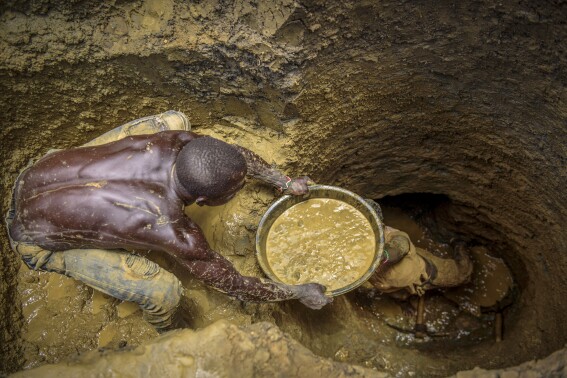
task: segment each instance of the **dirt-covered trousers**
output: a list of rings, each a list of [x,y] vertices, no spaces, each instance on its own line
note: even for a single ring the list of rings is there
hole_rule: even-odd
[[[118,299],[137,303],[143,311],[144,318],[158,330],[167,329],[172,325],[173,316],[177,308],[183,292],[182,284],[174,275],[148,259],[122,250],[76,249],[55,252],[46,250],[30,242],[10,240],[12,249],[19,254],[28,267],[32,269],[60,273],[81,281],[89,286]],[[185,114],[174,111],[170,111],[160,114],[135,120],[112,130],[84,145],[93,146],[118,140],[131,135],[149,134],[167,130],[190,130],[190,125]],[[12,200],[12,206],[5,218],[8,229],[15,215],[14,204]]]

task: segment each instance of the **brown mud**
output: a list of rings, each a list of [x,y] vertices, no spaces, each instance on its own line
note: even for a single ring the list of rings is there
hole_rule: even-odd
[[[190,366],[198,354],[202,373],[230,374],[244,356],[254,356],[265,374],[301,375],[292,363],[302,363],[308,370],[321,364],[342,371],[331,359],[404,376],[445,376],[477,366],[487,369],[509,368],[509,372],[561,376],[565,368],[564,346],[567,341],[566,305],[561,299],[567,297],[567,236],[563,227],[567,214],[565,185],[566,103],[565,6],[564,2],[484,1],[454,2],[288,1],[262,2],[205,0],[200,2],[166,1],[8,1],[0,4],[0,141],[2,214],[9,208],[11,187],[22,166],[53,148],[76,147],[126,121],[172,109],[185,111],[196,130],[250,148],[291,175],[310,175],[316,182],[344,187],[365,197],[377,199],[411,193],[436,193],[447,200],[431,211],[427,228],[441,234],[431,240],[447,242],[455,235],[486,249],[491,259],[502,259],[513,276],[518,296],[503,312],[505,338],[498,344],[487,336],[486,321],[459,309],[444,295],[432,295],[426,302],[426,320],[433,328],[465,331],[455,343],[417,342],[386,325],[378,316],[401,317],[399,308],[375,299],[371,304],[361,291],[339,297],[322,311],[311,311],[296,302],[277,304],[247,304],[233,301],[186,276],[181,277],[186,289],[182,307],[189,326],[203,330],[195,337],[213,348],[187,352],[178,362]],[[0,264],[0,370],[2,374],[69,359],[90,349],[99,359],[98,347],[123,350],[148,342],[165,353],[189,340],[181,336],[177,344],[164,343],[132,307],[107,298],[75,281],[53,274],[28,271],[9,247],[4,229],[0,234],[2,249]],[[201,224],[211,244],[244,274],[262,276],[254,257],[253,236],[260,217],[277,193],[251,183],[223,209],[186,209]],[[254,328],[265,320],[322,358],[293,359],[299,347],[290,347],[277,332],[264,343],[247,343],[263,330]],[[213,335],[236,335],[244,342],[226,351]],[[289,356],[276,372],[260,362],[275,356]],[[492,376],[503,373],[477,369],[461,376]],[[241,331],[227,332],[220,318],[237,325]],[[154,259],[175,272],[175,265],[155,255]],[[217,352],[227,351],[226,363],[218,364]],[[327,370],[314,370],[313,376],[328,376]],[[124,366],[146,369],[140,361]],[[451,320],[438,325],[445,312]],[[548,356],[544,362],[521,363]],[[119,363],[121,354],[107,353]],[[269,346],[274,356],[262,353]]]

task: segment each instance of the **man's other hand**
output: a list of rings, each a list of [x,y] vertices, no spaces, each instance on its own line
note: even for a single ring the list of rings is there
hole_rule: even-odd
[[[313,185],[314,183],[310,178],[306,176],[294,178],[288,184],[287,188],[284,192],[284,194],[299,195],[304,195],[309,192],[308,185]]]
[[[325,286],[315,283],[310,283],[296,286],[299,301],[306,306],[312,309],[320,309],[327,304],[333,301],[333,298],[325,295]]]

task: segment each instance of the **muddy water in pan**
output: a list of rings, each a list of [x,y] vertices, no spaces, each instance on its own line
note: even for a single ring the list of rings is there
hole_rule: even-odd
[[[274,223],[270,229],[267,240],[267,260],[276,276],[283,282],[290,284],[298,284],[315,282],[325,285],[328,290],[335,290],[349,285],[365,274],[371,265],[375,254],[375,236],[370,224],[363,214],[350,205],[338,200],[318,198],[305,201],[293,206],[282,214]]]

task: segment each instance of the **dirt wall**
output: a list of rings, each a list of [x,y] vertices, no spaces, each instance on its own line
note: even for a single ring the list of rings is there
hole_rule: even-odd
[[[493,247],[508,262],[521,289],[519,301],[509,313],[505,342],[454,351],[407,351],[407,355],[432,369],[424,373],[440,375],[480,364],[486,368],[508,366],[548,354],[566,344],[567,329],[562,317],[566,305],[557,299],[567,296],[567,237],[561,226],[567,214],[565,159],[566,153],[566,5],[562,2],[425,2],[293,2],[203,1],[196,4],[178,1],[64,2],[48,1],[4,2],[0,7],[0,97],[3,212],[7,210],[14,177],[29,159],[39,157],[49,149],[76,146],[128,120],[171,109],[187,112],[195,129],[239,141],[251,141],[276,155],[266,155],[292,174],[309,174],[318,182],[343,186],[371,198],[414,192],[439,193],[449,197],[454,205],[443,218],[453,220],[446,226]],[[23,337],[22,290],[20,264],[2,232],[0,308],[2,370],[12,372],[24,366],[37,347]],[[293,305],[267,310],[241,309],[203,290],[207,300],[219,304],[216,315],[228,314],[239,324],[270,319],[312,349],[323,353],[324,339],[311,337],[321,320],[302,313]],[[239,251],[249,250],[253,228],[235,233],[221,252],[229,253],[248,274],[260,274],[251,254],[230,252],[231,241],[242,243]],[[257,207],[247,221],[252,225],[273,195],[268,191],[256,196]],[[323,324],[336,327],[349,303],[340,301]],[[208,312],[189,302],[188,307],[201,316]],[[209,325],[205,317],[196,317],[195,326]],[[69,355],[57,354],[48,362],[55,362]],[[85,310],[84,321],[92,321],[94,315]],[[84,304],[90,303],[93,293],[87,292]]]

